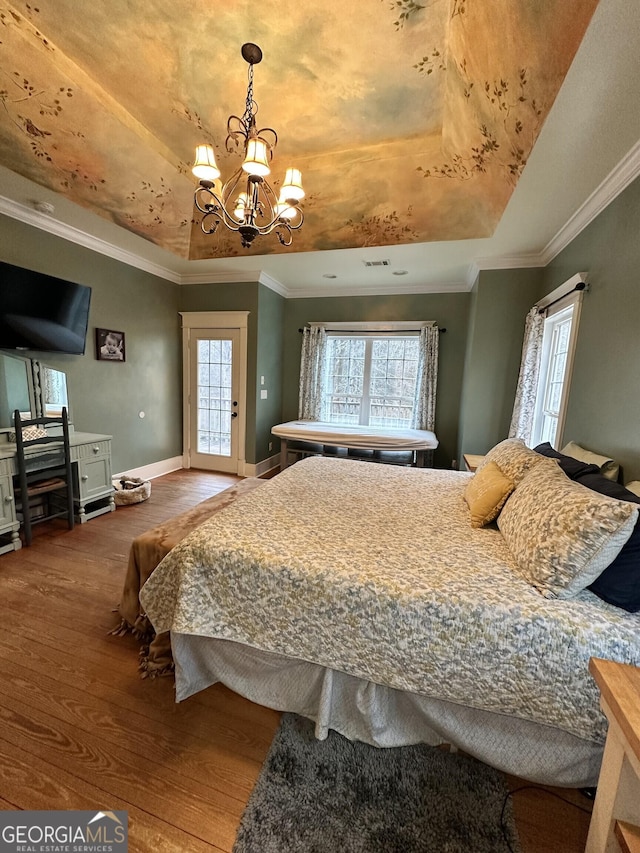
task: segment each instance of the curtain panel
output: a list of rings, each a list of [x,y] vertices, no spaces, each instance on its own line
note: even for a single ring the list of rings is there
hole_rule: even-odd
[[[438,365],[439,330],[436,325],[424,326],[420,331],[419,346],[418,377],[412,423],[412,428],[434,431],[435,425],[435,417]]]
[[[533,432],[536,398],[539,378],[545,319],[544,314],[540,314],[538,308],[534,306],[528,313],[526,318],[521,362],[511,423],[508,437],[514,437],[522,439],[529,446]]]
[[[322,326],[315,326],[303,329],[300,376],[299,385],[299,401],[298,418],[316,421],[321,421],[323,412],[323,401],[326,384],[326,329]]]

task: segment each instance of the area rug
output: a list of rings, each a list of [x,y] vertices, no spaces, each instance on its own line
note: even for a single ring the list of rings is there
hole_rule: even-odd
[[[472,758],[423,745],[381,749],[348,740],[333,731],[325,741],[315,740],[312,722],[292,714],[284,715],[242,819],[232,853],[521,853],[503,774]]]

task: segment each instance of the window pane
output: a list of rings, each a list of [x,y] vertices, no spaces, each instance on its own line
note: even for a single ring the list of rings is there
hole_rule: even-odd
[[[197,347],[198,358],[197,369],[198,380],[197,445],[197,453],[230,455],[231,364],[232,352],[232,340],[199,340]]]
[[[377,339],[373,341],[372,350],[372,354],[374,359],[387,358],[388,354],[389,346],[389,341],[386,339]]]
[[[569,348],[572,338],[573,306],[548,317],[545,323],[540,375],[536,399],[534,426],[532,437],[532,446],[538,443],[548,441],[553,445],[559,437],[559,420],[565,394],[566,375],[569,358]]]
[[[541,441],[544,442],[554,443],[557,429],[557,418],[551,417],[545,414],[543,421],[543,425]]]
[[[333,338],[329,336],[327,342],[327,417],[330,422],[349,424],[368,424],[373,426],[406,427],[411,425],[417,377],[419,343],[417,336],[406,338],[397,336],[377,337],[368,339],[343,336]],[[365,388],[365,378],[368,384]]]
[[[558,352],[553,361],[552,369],[550,378],[552,382],[558,382],[562,383],[565,371],[567,354],[564,352]]]

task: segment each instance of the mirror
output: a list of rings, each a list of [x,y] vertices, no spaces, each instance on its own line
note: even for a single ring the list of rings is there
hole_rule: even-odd
[[[43,416],[53,417],[61,415],[63,406],[69,411],[67,381],[66,374],[62,371],[56,369],[45,364],[35,362],[38,370],[42,412]]]
[[[30,360],[16,356],[0,353],[0,429],[9,430],[13,428],[13,412],[18,408],[25,419],[35,417],[36,413]]]

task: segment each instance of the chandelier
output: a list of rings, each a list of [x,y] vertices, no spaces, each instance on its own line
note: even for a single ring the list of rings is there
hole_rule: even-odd
[[[275,131],[270,128],[257,129],[256,122],[257,104],[253,98],[253,67],[262,60],[262,51],[256,44],[247,43],[242,46],[242,56],[249,65],[245,111],[242,117],[231,115],[227,123],[226,150],[231,153],[241,148],[244,152],[244,161],[222,186],[213,184],[222,175],[216,164],[213,147],[208,144],[198,145],[192,172],[200,180],[195,192],[195,205],[202,214],[201,227],[205,234],[215,234],[221,222],[230,230],[239,233],[243,248],[249,248],[257,236],[275,232],[281,244],[285,246],[291,245],[293,231],[299,229],[303,223],[303,212],[298,203],[305,195],[301,182],[301,171],[292,167],[288,167],[278,196],[266,179],[270,172],[270,162],[278,139]]]

